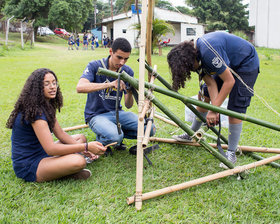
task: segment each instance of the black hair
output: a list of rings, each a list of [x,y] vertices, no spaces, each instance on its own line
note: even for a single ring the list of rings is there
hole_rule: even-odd
[[[191,79],[191,71],[194,71],[194,66],[195,60],[197,57],[197,52],[195,48],[194,47],[194,42],[192,41],[185,41],[177,45],[168,53],[167,58],[170,70],[171,70],[173,83],[172,86],[174,90],[177,90],[185,87],[185,81]]]
[[[118,38],[114,40],[111,47],[114,54],[117,50],[120,50],[124,52],[131,52],[131,46],[127,39],[123,38]]]
[[[60,111],[60,109],[63,105],[63,99],[61,91],[58,85],[57,90],[56,97],[53,99],[46,99],[44,92],[44,78],[47,73],[53,74],[58,83],[57,77],[54,72],[46,68],[41,68],[32,72],[28,78],[14,107],[14,109],[11,113],[6,124],[6,128],[12,128],[18,113],[22,113],[22,123],[24,119],[25,120],[31,123],[35,122],[35,117],[44,113],[47,119],[51,131],[53,129],[55,122],[56,110]]]

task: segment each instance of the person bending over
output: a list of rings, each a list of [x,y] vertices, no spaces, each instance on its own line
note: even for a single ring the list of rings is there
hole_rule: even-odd
[[[100,142],[90,142],[86,143],[85,135],[79,134],[71,136],[64,132],[60,126],[56,118],[56,111],[59,111],[63,105],[63,98],[58,83],[57,77],[53,71],[45,68],[34,70],[27,80],[15,105],[13,110],[10,115],[7,122],[6,127],[12,129],[12,134],[11,138],[12,144],[12,156],[13,168],[16,176],[30,182],[42,182],[57,179],[64,177],[78,179],[86,179],[91,176],[91,172],[85,168],[86,162],[84,156],[78,153],[83,153],[93,159],[98,155],[103,155],[106,149]],[[57,137],[58,141],[54,143],[52,132]]]
[[[120,72],[124,71],[133,78],[134,72],[129,66],[125,65],[131,53],[131,44],[124,38],[117,38],[113,43],[111,48],[109,50],[109,56],[100,60],[95,60],[90,62],[85,69],[76,87],[78,93],[87,93],[87,100],[84,113],[85,117],[85,121],[96,135],[96,140],[105,145],[115,142],[118,142],[117,149],[125,149],[122,143],[123,138],[133,139],[137,139],[138,116],[131,112],[123,111],[120,103],[124,92],[125,105],[128,109],[132,107],[134,102],[133,98],[132,91],[127,89],[128,83],[120,82],[120,91],[119,99],[116,99],[117,88],[118,84],[117,79],[105,76],[106,75],[97,75],[98,68],[101,67],[108,69],[112,71],[122,73]],[[118,132],[116,117],[116,100],[119,100],[119,122],[121,126],[121,133]],[[155,126],[153,125],[150,135],[155,134]]]
[[[196,43],[193,41],[186,41],[181,43],[176,46],[168,53],[167,60],[172,74],[173,86],[175,90],[185,86],[185,81],[191,78],[191,71],[197,72],[200,80],[206,82],[200,88],[198,95],[198,99],[216,106],[220,106],[229,95],[228,109],[240,113],[246,113],[247,108],[250,104],[251,98],[254,92],[247,90],[253,88],[259,72],[259,59],[256,51],[253,45],[240,37],[224,32],[211,32],[197,39]],[[228,151],[226,153],[227,159],[233,163],[237,160],[235,154],[242,129],[242,121],[233,117],[229,117]],[[213,126],[219,122],[219,114],[197,106],[197,109],[204,118],[205,116],[208,125]],[[181,135],[173,136],[177,141],[192,141],[191,137],[185,133]],[[195,132],[201,127],[202,123],[198,118],[194,118],[191,128]],[[236,72],[243,81],[241,81],[232,73]]]

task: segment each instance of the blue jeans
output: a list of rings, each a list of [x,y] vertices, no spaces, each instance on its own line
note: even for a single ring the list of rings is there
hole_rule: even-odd
[[[116,121],[116,115],[115,111],[111,111],[111,112],[104,113],[93,117],[89,122],[89,125],[91,129],[96,135],[96,140],[100,142],[104,145],[110,144],[110,143],[114,142],[118,142],[119,146],[124,138],[132,139],[136,139],[137,137],[138,120],[138,116],[135,114],[131,112],[121,111],[119,111],[119,121],[121,125],[121,133],[119,136]],[[150,136],[154,135],[156,131],[154,124],[153,124],[151,129]]]

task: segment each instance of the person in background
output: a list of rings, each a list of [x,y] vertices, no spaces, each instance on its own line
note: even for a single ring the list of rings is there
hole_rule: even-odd
[[[73,35],[71,34],[68,39],[68,50],[71,50],[69,49],[74,50],[73,46],[75,43]]]
[[[79,37],[79,33],[78,35],[77,33],[75,42],[76,46],[76,50],[79,50],[80,41]]]
[[[85,180],[91,176],[90,170],[86,169],[86,161],[83,155],[78,153],[84,154],[92,159],[96,159],[100,155],[104,154],[106,148],[99,142],[87,142],[85,135],[79,134],[70,136],[62,130],[56,118],[56,111],[59,111],[63,105],[63,98],[58,83],[57,77],[53,71],[45,68],[34,70],[28,78],[15,105],[13,110],[10,115],[7,122],[6,127],[12,129],[12,134],[11,138],[12,146],[12,156],[13,168],[16,176],[30,182],[40,182],[49,181],[62,178],[69,178]],[[58,141],[54,143],[52,133],[57,137]]]
[[[97,35],[95,39],[96,47],[97,49],[99,46],[99,41]]]
[[[91,50],[94,50],[95,41],[95,37],[96,36],[92,35],[91,40]]]
[[[228,109],[236,112],[245,114],[253,95],[253,88],[259,73],[259,60],[257,52],[253,45],[247,41],[235,35],[224,32],[213,32],[204,35],[196,41],[186,41],[181,43],[176,46],[168,53],[167,60],[172,74],[173,86],[175,90],[185,86],[185,80],[191,78],[191,71],[195,71],[199,74],[199,79],[205,82],[200,88],[198,95],[198,99],[205,102],[210,103],[215,106],[220,106],[229,95]],[[237,160],[235,153],[236,152],[242,129],[242,120],[233,117],[229,117],[228,151],[226,153],[226,158],[234,164]],[[216,125],[219,121],[219,114],[197,106],[197,109],[203,117],[206,117],[207,123],[210,126]],[[177,141],[192,141],[192,139],[186,132],[185,134],[173,136]],[[191,127],[193,131],[197,131],[201,127],[202,123],[199,118],[195,118]],[[222,162],[219,166],[226,167]]]
[[[84,32],[83,39],[83,50],[87,50],[88,48],[88,36],[86,32]]]

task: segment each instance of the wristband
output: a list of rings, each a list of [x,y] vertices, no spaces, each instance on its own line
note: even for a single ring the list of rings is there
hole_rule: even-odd
[[[87,151],[88,153],[88,143],[86,143],[88,142],[84,143],[86,153]]]

